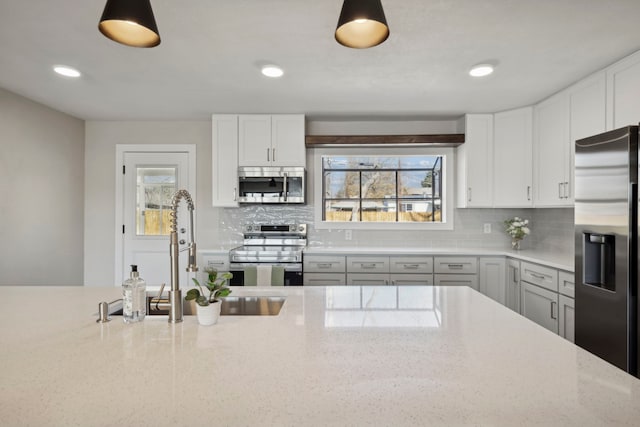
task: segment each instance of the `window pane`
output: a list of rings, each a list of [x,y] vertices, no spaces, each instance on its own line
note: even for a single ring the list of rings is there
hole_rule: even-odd
[[[396,185],[395,172],[371,171],[361,172],[362,178],[362,198],[396,198]]]
[[[171,199],[176,190],[176,180],[177,168],[155,168],[137,167],[137,174],[136,222],[136,234],[141,236],[144,235],[169,235],[170,231],[169,220],[169,215],[171,204]]]
[[[441,217],[440,206],[435,204],[430,200],[402,200],[400,203],[400,210],[398,216],[398,222],[441,222]]]
[[[325,199],[350,198],[359,198],[360,194],[359,190],[360,182],[359,172],[324,172],[324,177]]]
[[[396,222],[397,210],[397,205],[395,200],[364,200],[362,203],[362,222]]]
[[[359,221],[359,201],[343,200],[339,201],[329,201],[325,202],[325,221],[334,222],[342,222]]]
[[[431,198],[433,186],[433,173],[430,171],[410,171],[406,172],[402,171],[398,172],[399,179],[399,197],[402,198],[408,197],[413,198]]]

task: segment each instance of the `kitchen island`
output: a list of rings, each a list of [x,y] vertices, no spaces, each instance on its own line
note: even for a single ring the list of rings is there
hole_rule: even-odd
[[[190,425],[558,425],[638,425],[640,418],[640,381],[468,287],[361,287],[263,288],[234,288],[233,295],[283,295],[287,298],[278,316],[223,316],[215,327],[198,326],[195,316],[186,316],[181,324],[168,324],[166,318],[149,316],[140,324],[124,324],[119,316],[107,323],[96,323],[98,302],[119,298],[119,288],[49,287],[0,287],[0,418],[2,425]]]

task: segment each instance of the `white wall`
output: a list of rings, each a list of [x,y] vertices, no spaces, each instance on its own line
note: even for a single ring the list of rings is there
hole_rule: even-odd
[[[84,122],[0,88],[0,137],[2,148],[0,159],[0,246],[0,285],[82,285],[83,281],[84,185]]]

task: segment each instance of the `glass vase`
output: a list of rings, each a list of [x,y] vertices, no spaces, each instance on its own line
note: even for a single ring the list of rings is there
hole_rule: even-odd
[[[513,238],[511,243],[512,245],[512,249],[515,250],[520,250],[521,248],[521,243],[522,239]]]

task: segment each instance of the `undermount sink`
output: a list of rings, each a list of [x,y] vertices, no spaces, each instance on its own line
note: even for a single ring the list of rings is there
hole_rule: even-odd
[[[273,316],[278,315],[285,301],[286,297],[276,296],[231,296],[222,298],[221,315],[261,316]],[[169,312],[166,300],[161,300],[161,304],[152,303],[153,296],[147,296],[147,316],[167,316]],[[196,315],[196,305],[194,301],[183,301],[183,315]],[[120,307],[109,314],[113,316],[122,316],[122,308],[120,302]]]

